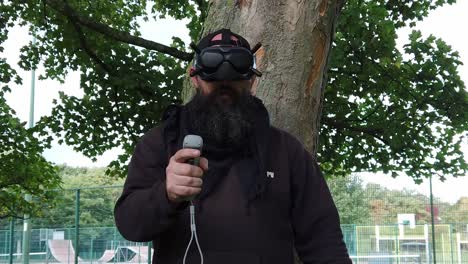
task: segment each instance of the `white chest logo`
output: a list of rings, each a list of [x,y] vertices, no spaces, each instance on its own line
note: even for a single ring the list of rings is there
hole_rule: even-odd
[[[267,177],[272,178],[274,178],[274,172],[267,171]]]

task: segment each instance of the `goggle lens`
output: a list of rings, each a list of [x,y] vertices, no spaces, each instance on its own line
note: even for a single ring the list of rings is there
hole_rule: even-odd
[[[253,62],[252,55],[246,52],[237,52],[230,55],[228,60],[231,64],[238,72],[243,73],[248,72],[253,64]]]
[[[213,51],[206,51],[208,52],[204,52],[202,56],[200,57],[200,61],[203,66],[207,68],[216,68],[223,62],[224,58],[223,54]]]
[[[220,66],[224,61],[228,61],[234,68],[240,72],[246,72],[252,67],[253,63],[253,59],[252,55],[248,50],[240,49],[231,49],[231,50],[212,48],[210,48],[202,52],[199,59],[201,64],[203,68],[208,68],[211,70]]]

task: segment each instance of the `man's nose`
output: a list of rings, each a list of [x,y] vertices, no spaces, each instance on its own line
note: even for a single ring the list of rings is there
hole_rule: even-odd
[[[230,80],[225,80],[223,81],[222,82],[222,83],[224,86],[233,87],[234,82]]]
[[[218,84],[225,85],[229,84],[230,81],[226,80],[222,80],[218,82],[220,83]]]
[[[223,80],[218,81],[216,82],[216,86],[215,86],[216,88],[225,87],[230,87],[231,85],[231,81]]]

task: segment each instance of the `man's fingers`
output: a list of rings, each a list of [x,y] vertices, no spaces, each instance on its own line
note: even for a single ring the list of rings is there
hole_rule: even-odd
[[[198,178],[202,177],[203,173],[203,171],[200,167],[188,164],[180,163],[179,163],[174,166],[173,167],[171,171],[175,174],[180,175],[188,176],[193,177],[198,177]]]
[[[173,175],[173,179],[172,177],[173,183],[174,185],[179,186],[193,187],[200,188],[202,187],[203,181],[201,178],[192,177],[180,175]]]
[[[202,166],[196,166],[186,163],[187,160],[193,158],[200,157],[200,151],[193,149],[181,149],[172,156],[168,165],[166,168],[166,188],[168,199],[173,202],[176,201],[191,199],[195,196],[200,193],[203,182],[201,178],[204,172],[202,168],[207,167],[207,161],[200,158]]]
[[[176,185],[175,187],[174,185],[174,192],[177,196],[182,197],[182,198],[199,194],[201,192],[201,188],[195,187],[180,186]]]
[[[200,151],[195,149],[191,149],[185,148],[187,149],[182,149],[176,152],[172,158],[177,162],[180,163],[185,163],[188,159],[198,157],[200,156]]]
[[[207,171],[209,167],[208,164],[208,160],[206,158],[202,157],[200,159],[200,165],[199,163],[200,167],[204,170],[202,171]]]

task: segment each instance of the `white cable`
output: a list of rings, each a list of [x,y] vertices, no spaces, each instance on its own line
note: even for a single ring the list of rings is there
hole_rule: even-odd
[[[185,252],[183,260],[183,264],[185,264],[187,255],[192,242],[194,237],[195,237],[195,241],[200,254],[201,262],[201,264],[205,263],[204,262],[203,255],[198,239],[196,231],[195,216],[195,209],[192,201],[191,200],[190,209],[190,221],[191,233],[191,237]]]

